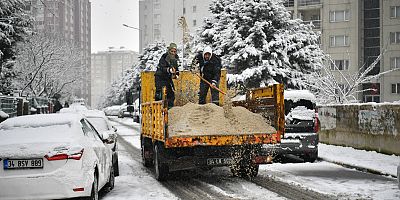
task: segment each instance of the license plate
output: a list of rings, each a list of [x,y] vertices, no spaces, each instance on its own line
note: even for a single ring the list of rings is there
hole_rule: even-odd
[[[207,165],[228,165],[233,163],[233,160],[230,158],[209,158],[211,159],[207,159]]]
[[[3,162],[4,165],[4,169],[17,169],[36,168],[43,168],[43,159],[41,158],[39,159],[5,159]]]

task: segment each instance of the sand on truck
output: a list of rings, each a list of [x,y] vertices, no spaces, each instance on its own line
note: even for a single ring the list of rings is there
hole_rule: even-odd
[[[229,107],[228,110],[214,104],[210,103],[202,105],[191,103],[187,103],[186,105],[171,108],[168,113],[169,135],[172,136],[183,136],[187,135],[191,136],[196,135],[239,135],[244,134],[267,133],[273,133],[277,131],[260,115],[252,112],[241,106],[233,107]]]

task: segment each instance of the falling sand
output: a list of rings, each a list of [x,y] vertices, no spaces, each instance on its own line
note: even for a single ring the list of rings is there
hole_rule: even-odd
[[[273,133],[277,131],[269,124],[266,121],[261,115],[255,114],[243,107],[233,107],[229,105],[223,108],[211,103],[203,105],[188,103],[186,105],[179,107],[174,107],[170,109],[168,113],[169,125],[169,132],[170,136],[199,135],[238,135],[243,134],[266,133]]]

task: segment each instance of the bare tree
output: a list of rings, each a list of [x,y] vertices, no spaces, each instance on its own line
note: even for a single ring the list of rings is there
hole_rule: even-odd
[[[362,84],[369,83],[373,80],[379,78],[383,75],[400,69],[396,68],[381,72],[377,74],[373,75],[369,74],[380,60],[386,51],[385,49],[369,66],[364,65],[360,68],[359,68],[358,72],[353,74],[345,73],[337,66],[330,56],[326,55],[328,62],[332,65],[323,65],[322,69],[309,75],[305,76],[302,80],[307,86],[311,90],[316,94],[317,100],[321,103],[340,103],[338,104],[356,102],[358,94],[370,90],[375,90],[372,88],[362,89]],[[333,70],[329,67],[332,66]]]
[[[47,96],[51,97],[55,94],[72,93],[73,90],[79,87],[78,81],[82,80],[82,68],[80,65],[80,57],[81,51],[71,42],[67,41],[61,36],[51,33],[38,33],[30,37],[23,43],[19,47],[20,53],[19,53],[15,67],[17,75],[14,85],[24,93],[36,96]]]

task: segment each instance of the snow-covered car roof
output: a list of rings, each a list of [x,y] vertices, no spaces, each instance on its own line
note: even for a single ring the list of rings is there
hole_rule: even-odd
[[[314,94],[313,94],[308,90],[285,90],[284,93],[284,99],[287,100],[293,100],[291,101],[296,102],[302,99],[312,101],[310,102],[315,102],[316,100],[316,98]]]
[[[85,110],[87,111],[83,111],[82,114],[87,117],[98,117],[107,118],[104,112],[105,111],[95,110]]]
[[[23,128],[32,128],[49,126],[58,125],[62,125],[67,124],[71,125],[75,122],[79,121],[83,116],[83,115],[75,113],[59,113],[55,114],[46,114],[32,115],[28,115],[10,118],[0,124],[0,130],[3,129],[11,129],[20,127]]]

